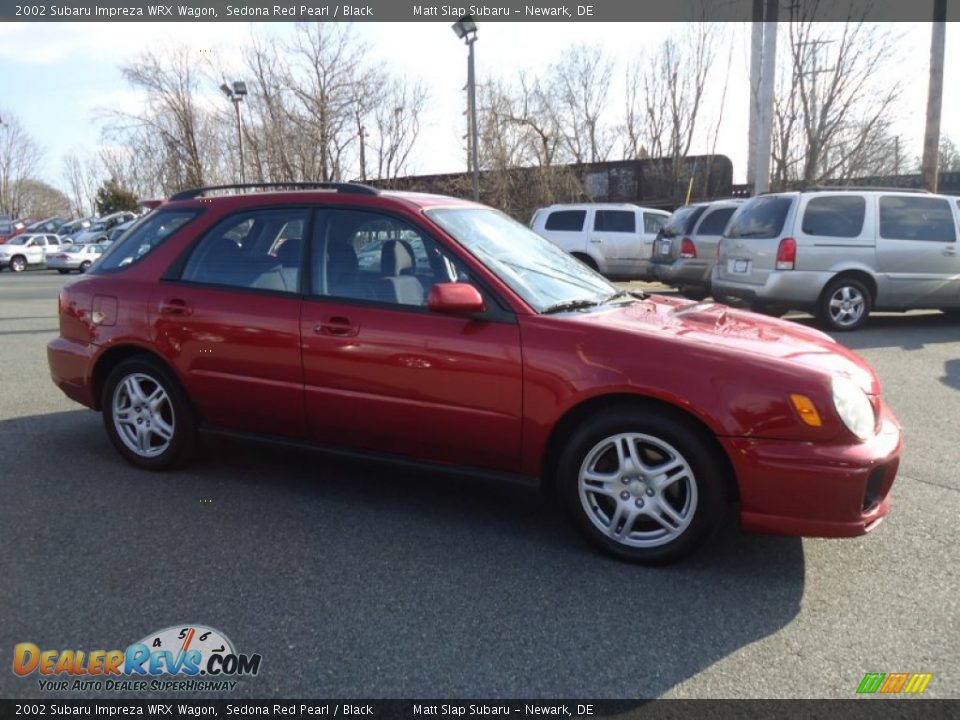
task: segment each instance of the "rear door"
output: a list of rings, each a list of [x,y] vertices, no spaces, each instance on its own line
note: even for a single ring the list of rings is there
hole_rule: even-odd
[[[536,217],[534,228],[536,232],[569,253],[587,253],[587,233],[586,229],[587,213],[586,209],[555,209],[542,211],[544,217]],[[542,224],[538,221],[542,219]]]
[[[601,254],[606,258],[608,272],[612,274],[627,274],[637,269],[642,255],[642,241],[638,219],[638,211],[631,209],[598,209],[594,213],[593,225],[590,232],[590,242],[595,248],[599,245]]]
[[[653,253],[653,245],[660,232],[668,220],[671,215],[664,213],[657,213],[645,211],[642,214],[643,231],[642,236],[641,257],[644,259],[650,259]]]
[[[177,368],[205,423],[217,427],[284,437],[306,437],[300,340],[300,274],[302,239],[311,212],[305,208],[280,207],[234,213],[217,223],[194,244],[181,268],[173,267],[155,291],[151,303],[151,322],[156,343]]]
[[[878,202],[878,230],[877,253],[879,269],[891,289],[891,299],[897,306],[934,307],[955,305],[960,297],[960,256],[957,252],[957,240],[958,232],[956,210],[948,198],[925,195],[892,195],[880,195]]]

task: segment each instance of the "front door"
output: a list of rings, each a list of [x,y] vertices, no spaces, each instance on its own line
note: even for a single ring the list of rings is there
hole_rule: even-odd
[[[591,243],[600,243],[609,268],[612,274],[628,274],[638,268],[640,259],[643,255],[643,240],[637,224],[637,212],[633,210],[615,210],[597,209],[594,215],[594,222],[590,237]]]
[[[390,215],[358,210],[322,210],[315,225],[311,254],[311,296],[304,300],[301,323],[307,420],[312,437],[323,443],[403,456],[419,460],[511,471],[519,470],[521,439],[521,361],[519,328],[511,314],[489,312],[477,319],[433,314],[425,305],[429,291],[434,282],[471,281],[470,272],[428,234],[405,220]]]

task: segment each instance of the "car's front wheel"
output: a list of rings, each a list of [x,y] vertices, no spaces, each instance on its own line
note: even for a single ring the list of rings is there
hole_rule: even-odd
[[[186,459],[192,450],[196,435],[196,423],[193,411],[178,381],[160,362],[147,357],[125,360],[110,372],[103,388],[102,401],[103,421],[110,440],[123,457],[135,466],[150,470],[165,470]]]
[[[82,262],[78,269],[81,274],[87,271],[91,265],[91,261],[85,261],[83,262]]]
[[[706,438],[692,424],[670,414],[637,409],[612,412],[601,415],[581,426],[570,438],[559,460],[557,481],[567,509],[581,533],[595,546],[619,558],[641,563],[658,564],[672,562],[694,551],[717,527],[724,515],[723,468]]]
[[[21,256],[14,256],[10,261],[9,265],[12,272],[18,273],[22,272],[26,269],[27,263],[25,258]]]

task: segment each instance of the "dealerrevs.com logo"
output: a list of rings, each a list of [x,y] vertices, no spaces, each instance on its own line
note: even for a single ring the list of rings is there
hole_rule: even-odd
[[[122,649],[104,650],[42,649],[35,644],[27,642],[17,644],[14,649],[13,670],[20,678],[38,674],[39,689],[46,691],[116,691],[120,692],[153,691],[230,691],[237,685],[237,677],[256,676],[260,669],[261,655],[237,653],[232,642],[222,632],[200,625],[170,626]]]

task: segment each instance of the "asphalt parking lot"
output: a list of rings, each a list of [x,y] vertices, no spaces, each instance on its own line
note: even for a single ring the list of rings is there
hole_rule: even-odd
[[[19,679],[10,670],[13,645],[29,641],[43,648],[122,648],[154,631],[183,623],[201,623],[223,631],[242,652],[263,654],[261,673],[240,682],[232,697],[634,698],[851,697],[865,672],[933,672],[926,696],[960,698],[960,551],[957,540],[960,495],[960,323],[935,312],[877,315],[864,330],[838,338],[873,363],[905,431],[905,450],[889,519],[867,537],[844,541],[742,535],[733,525],[689,562],[663,569],[636,567],[601,557],[586,546],[539,493],[460,478],[421,474],[232,441],[206,440],[199,460],[175,474],[142,473],[121,461],[102,431],[99,415],[67,400],[48,379],[45,345],[57,332],[56,295],[65,278],[51,271],[0,276],[0,698],[44,697],[33,678]]]

